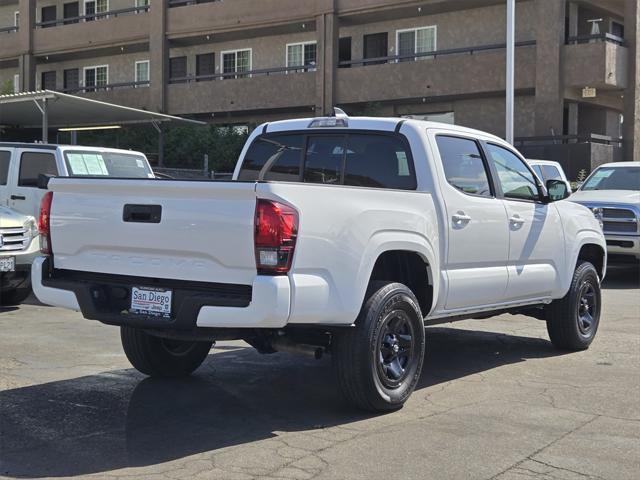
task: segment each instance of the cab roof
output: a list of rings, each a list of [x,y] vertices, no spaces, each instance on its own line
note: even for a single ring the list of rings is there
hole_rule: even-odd
[[[259,126],[257,130],[263,133],[271,133],[294,130],[327,131],[344,129],[355,130],[373,130],[389,132],[398,131],[404,125],[410,125],[420,129],[445,129],[454,132],[464,133],[475,136],[487,137],[504,143],[504,140],[492,134],[478,130],[451,124],[405,118],[391,117],[360,117],[338,116],[335,118],[345,118],[349,126],[321,127],[310,127],[311,123],[320,119],[334,117],[314,117],[270,122]]]

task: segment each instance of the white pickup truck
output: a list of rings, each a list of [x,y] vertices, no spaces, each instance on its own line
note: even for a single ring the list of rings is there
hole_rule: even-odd
[[[601,310],[600,285],[606,270],[606,246],[601,227],[590,209],[563,200],[568,194],[564,181],[550,180],[545,188],[519,153],[498,137],[470,129],[414,120],[348,117],[338,112],[337,116],[275,122],[259,126],[246,142],[231,182],[54,178],[49,183],[39,220],[45,255],[34,262],[32,274],[35,294],[42,302],[81,311],[86,318],[120,326],[124,351],[134,367],[147,375],[165,377],[188,375],[203,362],[215,340],[243,339],[261,352],[298,351],[319,356],[329,352],[344,396],[359,407],[376,412],[400,408],[413,391],[420,376],[425,348],[425,325],[517,312],[546,320],[552,343],[562,349],[587,349],[596,334]]]

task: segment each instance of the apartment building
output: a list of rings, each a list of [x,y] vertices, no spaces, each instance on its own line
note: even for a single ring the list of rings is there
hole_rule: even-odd
[[[337,104],[350,113],[407,116],[455,123],[505,135],[504,119],[506,0],[152,0],[0,0],[0,88],[21,91],[48,88],[120,104],[226,124],[253,124],[266,120],[322,114]],[[578,170],[606,161],[640,158],[639,67],[637,46],[638,0],[519,0],[516,7],[516,78],[515,131],[518,147],[529,156],[561,160],[575,177]]]

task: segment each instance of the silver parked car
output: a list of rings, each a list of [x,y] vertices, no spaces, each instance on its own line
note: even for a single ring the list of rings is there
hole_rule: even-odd
[[[27,298],[31,292],[31,281],[30,272],[33,261],[40,252],[40,248],[37,224],[34,217],[21,214],[7,207],[0,206],[0,305],[18,304]]]

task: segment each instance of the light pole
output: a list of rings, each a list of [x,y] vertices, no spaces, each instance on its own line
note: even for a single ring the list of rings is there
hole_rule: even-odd
[[[506,137],[506,141],[513,145],[514,139],[514,79],[515,73],[514,69],[515,61],[515,0],[507,0],[507,14],[506,37]]]

